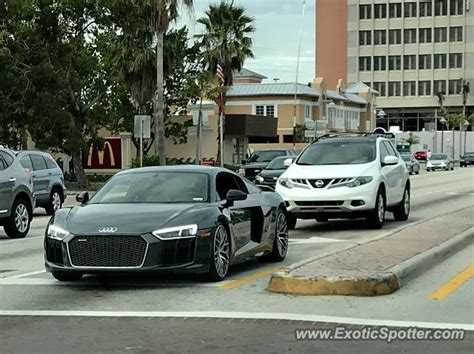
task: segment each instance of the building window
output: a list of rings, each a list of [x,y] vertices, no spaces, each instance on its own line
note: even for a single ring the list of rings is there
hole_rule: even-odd
[[[386,56],[374,56],[374,70],[377,71],[385,71],[386,69]]]
[[[419,65],[418,67],[420,70],[425,69],[431,69],[431,54],[427,55],[419,55]]]
[[[388,95],[392,97],[395,96],[400,96],[401,94],[401,83],[399,82],[389,82],[388,85]]]
[[[401,44],[401,31],[400,29],[397,29],[393,30],[389,30],[389,44]]]
[[[418,90],[418,95],[421,96],[431,96],[431,81],[419,81]]]
[[[463,13],[463,1],[465,0],[451,0],[450,3],[450,15],[462,15]]]
[[[385,97],[386,95],[386,83],[384,82],[374,82],[373,85],[374,90],[378,91],[380,95],[380,96]]]
[[[432,29],[430,28],[420,28],[419,31],[419,42],[422,43],[431,43],[432,41]]]
[[[416,62],[416,56],[414,55],[404,55],[404,70],[416,70],[417,67]]]
[[[374,44],[377,45],[385,45],[386,43],[386,30],[375,30],[374,33]]]
[[[388,63],[389,61],[389,70],[401,70],[401,56],[397,55],[393,55],[395,56],[389,56]]]
[[[263,105],[257,105],[255,109],[255,114],[258,116],[264,116],[265,114],[265,106]]]
[[[462,53],[452,53],[450,54],[449,55],[449,68],[462,68]]]
[[[416,29],[405,29],[404,32],[404,43],[407,44],[412,44],[417,42],[416,31]]]
[[[443,69],[447,68],[447,55],[445,54],[435,54],[434,57],[434,69]]]
[[[309,105],[305,105],[305,119],[312,119],[311,108],[313,108]]]
[[[416,82],[414,81],[406,81],[404,82],[403,83],[403,95],[406,96],[416,96]]]
[[[432,1],[430,0],[426,1],[421,1],[419,5],[419,16],[421,17],[425,17],[432,16]]]
[[[371,37],[371,31],[359,31],[359,45],[370,45],[372,44]]]
[[[272,137],[262,137],[250,136],[249,139],[249,144],[278,144],[279,142],[279,135]]]
[[[449,94],[452,95],[456,95],[461,94],[461,80],[457,79],[458,80],[449,80]]]
[[[434,83],[434,94],[441,93],[446,94],[446,80],[435,80]]]
[[[453,42],[462,42],[463,40],[463,27],[450,27],[450,41]]]
[[[402,4],[400,3],[393,3],[389,4],[389,17],[392,18],[398,18],[402,17]]]
[[[382,19],[387,17],[387,13],[386,12],[387,8],[386,4],[375,4],[374,7],[374,18],[377,19]]]
[[[371,5],[359,5],[359,18],[363,20],[364,19],[371,19]]]
[[[275,106],[273,105],[267,105],[266,108],[266,112],[265,116],[268,117],[275,117]]]
[[[371,71],[371,57],[359,57],[359,71]]]
[[[404,16],[407,17],[416,17],[417,15],[417,3],[415,2],[405,2],[404,5]]]
[[[435,0],[434,7],[435,5],[435,16],[445,16],[447,15],[448,1],[446,0]]]
[[[434,31],[434,38],[435,42],[447,42],[447,28],[443,27],[439,27],[441,28],[435,28]]]

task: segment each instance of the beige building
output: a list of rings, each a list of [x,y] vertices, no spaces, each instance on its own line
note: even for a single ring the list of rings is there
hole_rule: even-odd
[[[426,123],[434,123],[438,102],[436,95],[439,91],[445,94],[445,106],[452,111],[462,111],[461,77],[474,84],[474,12],[472,0],[317,0],[316,22],[318,30],[316,46],[317,57],[316,66],[316,75],[321,76],[337,75],[329,60],[317,62],[319,57],[327,52],[336,48],[342,57],[347,56],[347,70],[340,70],[339,76],[349,82],[363,82],[380,93],[377,104],[387,115],[377,124],[385,127],[398,126],[400,130],[408,130],[413,131],[434,128]],[[347,28],[347,36],[330,36],[331,40],[320,38],[323,33],[331,32],[336,28]],[[474,97],[471,93],[468,101],[467,114],[474,113]],[[334,61],[340,64],[340,58]],[[442,128],[438,121],[438,129]]]

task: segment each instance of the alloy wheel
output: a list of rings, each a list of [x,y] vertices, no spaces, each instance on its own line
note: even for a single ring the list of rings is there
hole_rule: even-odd
[[[220,277],[224,277],[227,273],[229,265],[230,257],[230,247],[226,229],[223,225],[219,225],[216,230],[214,240],[214,262],[216,271]]]
[[[378,211],[377,209],[379,221],[382,223],[384,220],[385,214],[384,199],[382,194],[379,194],[378,201]]]
[[[406,215],[408,215],[410,211],[410,194],[407,189],[406,191],[405,189],[404,200],[404,210]]]
[[[28,228],[29,217],[27,208],[24,204],[20,203],[21,204],[18,204],[16,209],[15,212],[15,225],[19,233],[24,233]]]
[[[54,191],[52,197],[52,207],[55,212],[61,209],[61,198],[58,192],[56,191]]]
[[[288,226],[285,214],[281,212],[278,215],[276,229],[277,227],[277,246],[279,254],[281,257],[285,257],[288,249]]]

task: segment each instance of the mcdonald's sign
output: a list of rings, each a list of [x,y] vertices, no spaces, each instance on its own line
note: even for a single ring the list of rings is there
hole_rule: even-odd
[[[88,152],[83,156],[82,161],[83,167],[86,169],[122,169],[121,162],[122,159],[121,154],[121,138],[105,138],[104,150],[99,150],[93,145],[91,145]]]

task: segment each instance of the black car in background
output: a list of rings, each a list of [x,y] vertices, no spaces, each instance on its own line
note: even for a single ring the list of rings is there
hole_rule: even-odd
[[[239,171],[239,175],[243,176],[253,182],[258,174],[267,166],[269,162],[278,157],[288,157],[297,156],[297,152],[293,149],[286,149],[283,148],[279,149],[274,149],[258,150],[253,152],[247,160],[242,161],[242,165]]]
[[[230,171],[219,168],[199,166],[172,166],[135,169],[124,171],[111,178],[90,200],[86,192],[78,195],[79,206],[57,210],[48,225],[45,236],[45,268],[57,279],[63,281],[80,279],[84,274],[112,272],[149,272],[168,271],[197,273],[212,281],[220,281],[226,276],[229,266],[260,254],[272,261],[282,261],[286,256],[288,245],[288,232],[286,207],[281,197],[276,192],[264,192],[251,183]]]
[[[466,167],[474,164],[474,152],[467,152],[462,156],[460,158],[460,167]]]
[[[259,175],[257,175],[255,180],[255,184],[259,186],[260,185],[271,186],[269,187],[275,188],[276,183],[278,179],[288,167],[284,163],[288,158],[293,160],[297,157],[289,157],[285,156],[283,157],[279,157],[274,159],[261,171]]]

